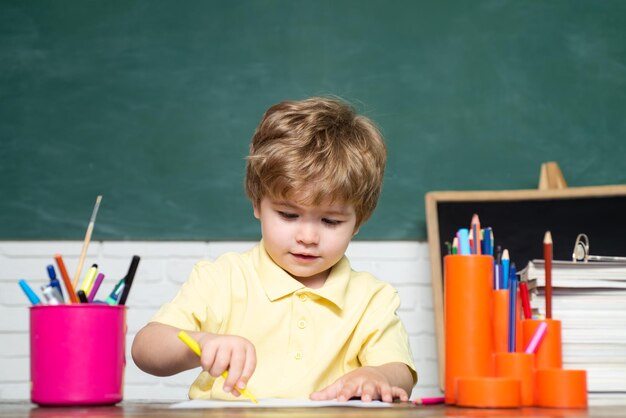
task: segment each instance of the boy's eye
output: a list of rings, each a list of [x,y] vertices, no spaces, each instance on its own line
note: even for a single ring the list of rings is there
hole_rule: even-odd
[[[338,225],[342,223],[343,222],[338,220],[327,218],[323,218],[322,221],[324,223],[331,226],[334,226]]]
[[[288,212],[281,211],[277,211],[280,216],[285,219],[295,219],[299,216],[297,214]]]

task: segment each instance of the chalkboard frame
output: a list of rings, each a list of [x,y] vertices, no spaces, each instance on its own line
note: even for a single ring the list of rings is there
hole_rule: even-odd
[[[441,390],[445,390],[445,347],[443,278],[442,263],[442,243],[450,238],[442,235],[443,225],[444,220],[440,219],[439,212],[440,206],[449,203],[482,202],[486,204],[491,203],[512,202],[517,203],[539,201],[549,204],[569,199],[578,199],[597,198],[601,205],[605,198],[626,198],[626,185],[606,185],[608,186],[576,187],[549,190],[537,190],[533,189],[523,190],[477,191],[435,191],[429,192],[425,195],[426,219],[431,266],[433,297],[433,305],[435,320],[435,329],[439,362],[439,378]],[[467,218],[468,227],[472,218]],[[606,255],[625,255],[623,254],[602,254]]]

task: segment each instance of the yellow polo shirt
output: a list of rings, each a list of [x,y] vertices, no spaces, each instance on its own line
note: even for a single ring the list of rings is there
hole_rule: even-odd
[[[257,356],[257,367],[248,384],[250,391],[258,398],[291,398],[308,399],[310,393],[322,389],[350,371],[364,365],[375,366],[393,362],[401,362],[408,365],[416,382],[416,374],[406,331],[396,313],[400,302],[397,292],[392,286],[375,278],[371,274],[352,271],[348,259],[344,257],[333,267],[323,287],[316,289],[307,288],[275,264],[265,250],[262,242],[251,250],[242,254],[228,252],[213,262],[202,261],[196,264],[190,276],[172,301],[163,305],[151,320],[182,329],[243,336],[254,344]],[[190,399],[236,399],[222,390],[223,379],[212,377],[204,370],[193,383],[189,392]]]

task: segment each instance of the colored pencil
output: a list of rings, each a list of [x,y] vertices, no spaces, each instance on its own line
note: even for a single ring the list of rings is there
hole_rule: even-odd
[[[68,273],[62,257],[60,254],[56,254],[54,257],[60,272],[63,281],[70,298],[70,303],[80,303],[77,297],[73,286]]]
[[[481,229],[480,222],[478,214],[474,214],[471,221],[471,229],[473,237],[472,247],[472,254],[477,255],[481,255]]]
[[[550,231],[547,231],[544,236],[543,246],[544,254],[545,283],[545,300],[546,318],[551,320],[552,316],[552,268],[553,248],[553,244],[551,235]]]
[[[524,314],[524,319],[532,319],[532,312],[531,310],[528,286],[526,282],[521,282],[520,280],[519,286],[522,305],[523,310]]]

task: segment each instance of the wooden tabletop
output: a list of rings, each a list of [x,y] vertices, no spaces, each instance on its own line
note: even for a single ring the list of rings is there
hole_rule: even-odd
[[[591,406],[587,409],[578,410],[574,409],[525,408],[511,409],[491,409],[461,408],[443,405],[425,406],[415,406],[411,404],[395,404],[390,408],[374,408],[370,409],[325,407],[321,408],[272,408],[238,409],[170,409],[171,403],[126,401],[114,406],[72,407],[39,407],[29,402],[11,402],[1,401],[0,406],[0,417],[34,417],[41,418],[86,417],[106,418],[113,417],[181,417],[185,418],[204,417],[219,418],[250,417],[331,418],[403,418],[426,417],[432,418],[443,417],[542,417],[546,418],[563,417],[626,417],[626,405],[618,406]]]

